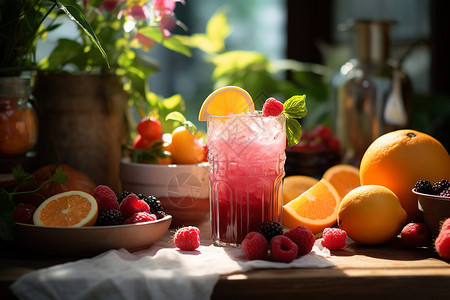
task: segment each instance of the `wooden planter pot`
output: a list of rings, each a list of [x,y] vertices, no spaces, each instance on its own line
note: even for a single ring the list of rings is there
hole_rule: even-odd
[[[36,99],[39,122],[39,135],[37,149],[40,165],[44,165],[52,163],[64,163],[83,172],[92,178],[96,184],[106,184],[119,193],[120,189],[119,167],[122,154],[122,144],[126,143],[128,135],[127,120],[127,105],[128,95],[123,89],[120,78],[111,74],[37,74],[33,93]]]

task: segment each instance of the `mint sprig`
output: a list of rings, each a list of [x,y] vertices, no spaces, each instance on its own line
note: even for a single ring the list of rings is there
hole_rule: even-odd
[[[283,106],[284,108],[282,112],[286,118],[286,134],[288,141],[289,148],[290,147],[300,142],[302,134],[302,127],[299,120],[305,117],[307,113],[306,102],[305,100],[306,96],[304,95],[297,95],[290,98],[284,102]]]

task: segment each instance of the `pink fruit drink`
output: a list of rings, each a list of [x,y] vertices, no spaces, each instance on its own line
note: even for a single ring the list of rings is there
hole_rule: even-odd
[[[268,220],[281,221],[282,198],[282,180],[284,173],[286,138],[284,116],[270,117],[263,116],[261,112],[224,116],[209,116],[208,123],[208,159],[210,166],[210,205],[212,238],[215,245],[224,246],[239,246],[247,233],[255,230],[263,222]]]

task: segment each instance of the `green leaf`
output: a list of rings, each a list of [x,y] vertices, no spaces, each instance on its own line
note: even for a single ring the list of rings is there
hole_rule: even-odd
[[[0,239],[2,239],[6,241],[11,241],[13,240],[15,221],[13,215],[10,213],[6,213],[0,212]]]
[[[165,119],[167,121],[175,121],[179,122],[183,124],[186,122],[186,119],[184,115],[179,112],[177,112],[175,111],[168,114]]]
[[[307,112],[306,104],[305,100],[306,96],[304,95],[298,96],[300,95],[297,95],[292,97],[285,101],[283,113],[289,118],[295,118],[300,119],[306,116]]]
[[[0,212],[5,213],[12,213],[15,209],[15,205],[11,195],[3,188],[1,188],[0,191]]]
[[[301,138],[302,134],[302,128],[298,120],[290,118],[286,118],[286,134],[288,141],[289,148],[290,147],[297,144],[298,144]]]
[[[7,241],[11,241],[13,239],[14,227],[15,222],[12,214],[15,209],[15,205],[13,200],[11,196],[5,189],[1,188],[0,191],[0,238]]]
[[[181,38],[180,39],[177,35],[173,35],[169,38],[166,38],[162,43],[163,46],[169,49],[174,51],[185,55],[189,57],[191,57],[191,51],[189,47],[184,44]]]
[[[79,25],[88,36],[102,54],[109,68],[109,62],[107,56],[98,39],[94,31],[82,13],[74,6],[73,7],[72,1],[68,0],[59,0],[57,3],[59,8],[73,21]]]
[[[63,172],[61,166],[57,167],[54,174],[53,173],[49,180],[60,184],[63,184],[67,183],[68,178],[66,174]]]
[[[195,135],[197,131],[197,129],[195,125],[190,121],[186,121],[184,124],[184,125],[192,135]]]
[[[30,174],[26,173],[26,172],[20,164],[16,166],[15,166],[12,171],[12,174],[17,184],[19,184],[23,182],[31,180],[34,177]]]

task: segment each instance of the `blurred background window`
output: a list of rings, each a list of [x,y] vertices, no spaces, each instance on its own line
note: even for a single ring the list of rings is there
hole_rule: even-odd
[[[391,20],[395,22],[391,31],[391,58],[398,60],[402,59],[402,66],[412,81],[413,95],[413,122],[411,127],[431,134],[443,142],[446,147],[450,148],[449,135],[446,129],[450,127],[450,86],[447,81],[450,64],[448,56],[450,48],[447,36],[450,23],[444,1],[434,0],[332,0],[309,1],[289,0],[207,0],[186,0],[184,5],[177,3],[176,16],[189,28],[186,33],[179,27],[175,33],[180,34],[204,33],[209,18],[221,9],[225,11],[232,31],[226,40],[226,51],[240,50],[260,52],[271,61],[287,59],[320,65],[329,75],[337,72],[340,66],[355,55],[354,46],[354,35],[351,22],[359,19],[382,20]],[[214,83],[211,78],[213,67],[207,60],[208,55],[199,50],[195,50],[192,57],[187,57],[157,46],[148,54],[161,64],[161,72],[151,76],[149,82],[151,91],[165,97],[180,93],[186,101],[186,117],[195,121],[202,102],[214,88]],[[324,109],[323,114],[329,113],[330,105],[323,100],[330,97],[327,90],[320,94],[324,87],[307,84],[299,88],[312,100],[322,98]],[[70,33],[72,25],[68,24],[54,34],[58,35]],[[51,46],[52,36],[45,45],[40,45],[38,56]],[[282,76],[289,78],[289,72],[284,72]],[[311,103],[313,110],[317,108]],[[318,117],[314,122],[322,120]]]

